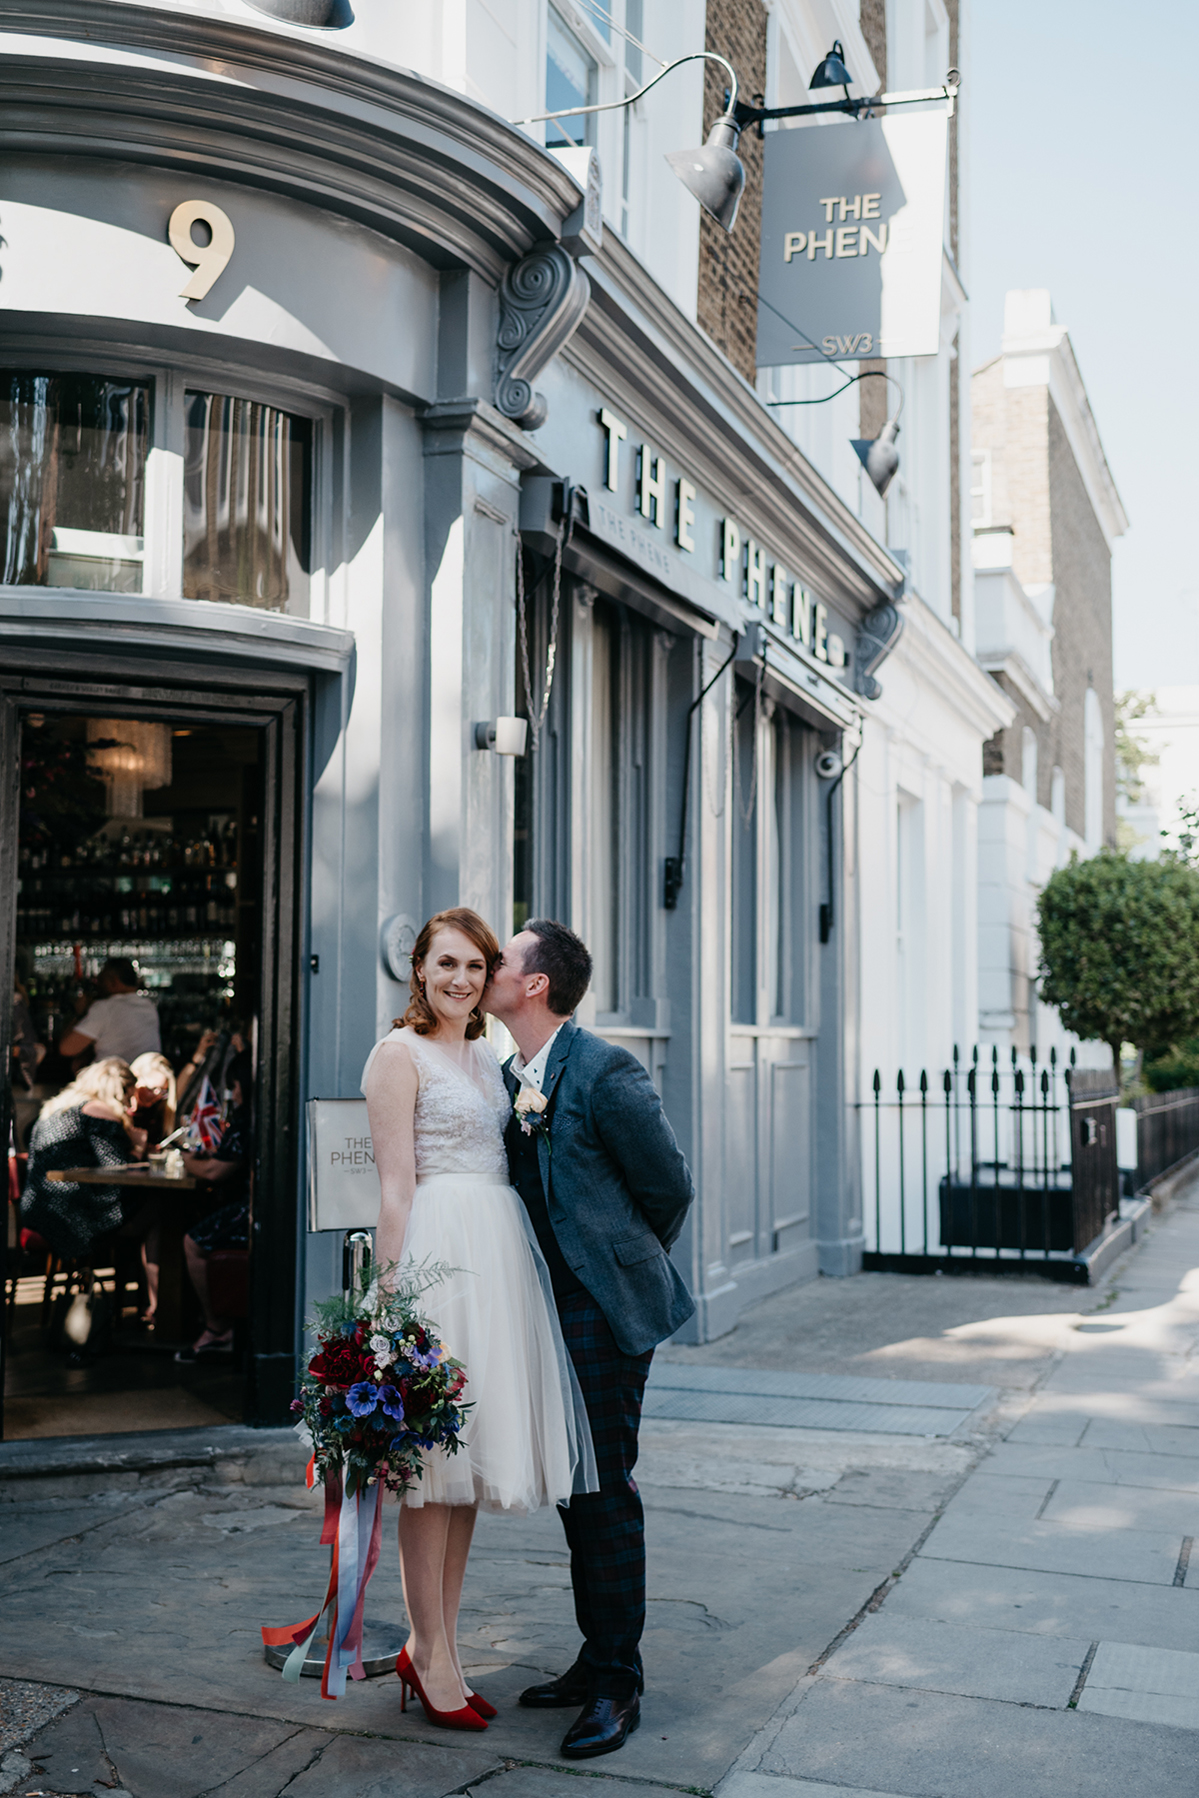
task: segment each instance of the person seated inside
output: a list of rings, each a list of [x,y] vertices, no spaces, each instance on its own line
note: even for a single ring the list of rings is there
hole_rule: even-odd
[[[95,1061],[116,1057],[130,1064],[143,1053],[162,1051],[158,1012],[153,1000],[141,988],[140,977],[134,962],[126,958],[111,958],[102,965],[97,982],[99,996],[57,1046],[59,1053],[69,1059],[93,1049]]]
[[[152,1322],[157,1303],[159,1267],[159,1220],[156,1200],[134,1188],[49,1181],[50,1171],[89,1168],[123,1168],[146,1157],[146,1136],[133,1122],[137,1078],[122,1059],[109,1056],[82,1069],[70,1085],[46,1102],[31,1130],[27,1176],[20,1209],[21,1225],[41,1236],[55,1254],[65,1259],[86,1257],[93,1265],[106,1265],[117,1238],[139,1241],[149,1301],[142,1321]]]
[[[134,1126],[146,1132],[148,1147],[153,1149],[174,1131],[176,1111],[176,1078],[170,1062],[161,1053],[149,1052],[137,1057],[131,1065],[136,1080]]]
[[[195,1050],[187,1062],[179,1069],[176,1079],[177,1101],[177,1113],[181,1118],[189,1115],[200,1090],[204,1069],[210,1053],[219,1040],[219,1032],[210,1028],[204,1028],[201,1033]]]
[[[210,1304],[207,1259],[215,1250],[246,1249],[249,1245],[249,1222],[250,1103],[252,1092],[252,1066],[249,1054],[236,1055],[227,1067],[231,1093],[230,1114],[212,1155],[184,1155],[186,1170],[199,1181],[210,1182],[214,1193],[219,1192],[226,1203],[195,1225],[183,1239],[188,1272],[204,1315],[205,1327],[191,1347],[177,1352],[175,1360],[186,1363],[210,1355],[232,1352],[233,1322],[214,1313]]]

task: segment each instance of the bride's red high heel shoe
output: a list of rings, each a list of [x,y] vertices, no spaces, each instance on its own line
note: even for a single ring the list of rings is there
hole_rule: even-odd
[[[494,1718],[498,1713],[496,1707],[479,1694],[468,1691],[467,1698],[468,1705],[477,1712],[477,1714],[486,1719]]]
[[[401,1710],[406,1711],[409,1692],[419,1699],[428,1721],[440,1727],[463,1730],[485,1730],[488,1726],[486,1720],[469,1704],[451,1712],[440,1712],[432,1706],[427,1697],[406,1649],[398,1656],[396,1670],[401,1682],[402,1694]]]

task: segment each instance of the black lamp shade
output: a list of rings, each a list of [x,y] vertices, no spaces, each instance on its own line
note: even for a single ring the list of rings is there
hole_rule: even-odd
[[[735,152],[741,131],[728,115],[716,120],[702,148],[667,153],[665,159],[678,177],[711,216],[728,232],[732,232],[746,178],[745,167]]]
[[[809,83],[810,89],[830,87],[848,87],[853,79],[846,68],[841,41],[837,40],[830,51],[817,67]]]

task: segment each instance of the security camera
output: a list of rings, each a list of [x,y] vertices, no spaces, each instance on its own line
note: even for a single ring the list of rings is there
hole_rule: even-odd
[[[825,750],[817,758],[815,764],[815,770],[819,778],[826,780],[834,779],[841,774],[843,766],[842,759],[839,753],[834,750]]]

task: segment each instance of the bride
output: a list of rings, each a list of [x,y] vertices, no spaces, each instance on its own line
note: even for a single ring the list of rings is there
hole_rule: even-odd
[[[496,1710],[464,1682],[456,1641],[458,1609],[477,1509],[523,1513],[599,1486],[578,1384],[567,1358],[545,1268],[518,1196],[509,1185],[503,1131],[511,1107],[498,1062],[483,1034],[482,996],[501,951],[491,928],[471,909],[456,908],[436,914],[424,925],[413,948],[410,1007],[368,1058],[362,1080],[382,1195],[376,1250],[381,1266],[437,1261],[450,1268],[424,1301],[438,1333],[468,1374],[463,1399],[471,1403],[458,1454],[427,1452],[422,1480],[402,1500],[399,1522],[400,1562],[411,1635],[396,1667],[407,1694],[415,1690],[431,1723],[480,1731]]]

